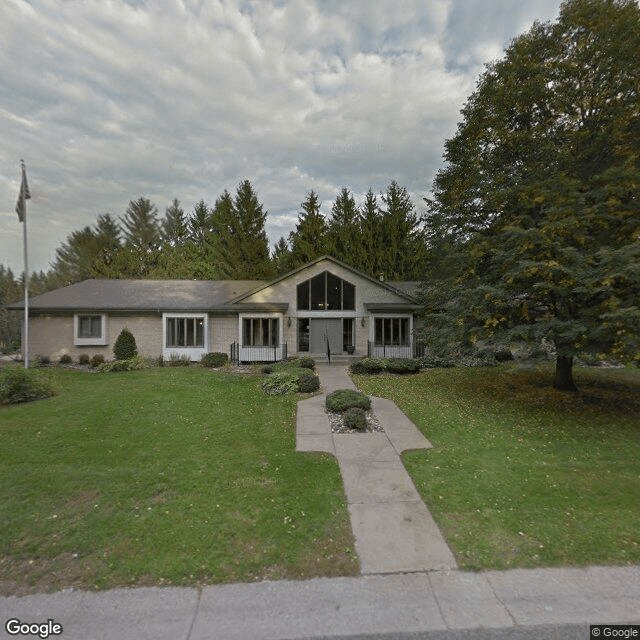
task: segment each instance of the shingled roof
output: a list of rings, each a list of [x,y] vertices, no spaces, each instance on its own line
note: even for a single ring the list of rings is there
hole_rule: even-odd
[[[60,309],[79,310],[83,309],[102,310],[203,310],[224,309],[227,302],[259,286],[262,281],[148,280],[90,279],[33,297],[28,303],[32,310],[51,310]],[[8,308],[20,309],[22,304],[16,303]]]

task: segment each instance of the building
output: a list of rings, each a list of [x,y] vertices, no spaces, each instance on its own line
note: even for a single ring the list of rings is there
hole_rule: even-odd
[[[30,356],[41,355],[56,359],[65,354],[73,356],[103,354],[107,360],[113,358],[113,344],[124,326],[134,334],[140,355],[151,357],[189,356],[195,362],[208,352],[225,352],[237,361],[254,362],[280,360],[288,356],[352,353],[356,355],[411,357],[417,350],[415,338],[418,282],[388,282],[370,277],[329,256],[324,256],[272,281],[119,280],[88,280],[42,294],[30,300]],[[17,303],[9,308],[21,309]]]

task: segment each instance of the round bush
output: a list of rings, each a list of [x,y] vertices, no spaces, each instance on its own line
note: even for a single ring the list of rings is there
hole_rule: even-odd
[[[304,356],[299,360],[298,364],[300,367],[310,369],[314,369],[315,367],[315,360],[309,356]]]
[[[78,358],[78,364],[82,365],[87,366],[90,364],[90,358],[88,354],[81,354]]]
[[[363,409],[357,407],[353,407],[344,412],[343,417],[344,423],[346,427],[359,431],[366,431],[367,427],[366,414]]]
[[[421,367],[418,360],[407,358],[390,358],[386,364],[386,370],[392,373],[403,374],[413,374],[419,372]]]
[[[216,368],[220,367],[226,364],[228,360],[228,356],[226,353],[218,352],[212,352],[204,355],[201,360],[200,364],[205,367]]]
[[[307,369],[300,369],[298,376],[298,390],[303,393],[311,393],[317,391],[320,387],[320,381],[318,376],[314,372]]]
[[[101,354],[96,354],[92,356],[91,361],[91,366],[95,368],[99,367],[99,366],[105,362],[105,357]]]
[[[376,374],[381,372],[384,368],[381,360],[373,358],[365,358],[351,363],[350,369],[352,373],[369,374]]]
[[[59,364],[68,365],[72,363],[72,357],[68,354],[63,354],[59,359]]]
[[[371,401],[366,395],[359,391],[348,389],[337,390],[327,395],[325,405],[328,411],[337,412],[344,412],[350,408],[354,407],[358,407],[364,410],[369,410],[371,407]]]
[[[135,339],[132,333],[125,327],[120,333],[114,345],[113,350],[116,360],[129,360],[133,358],[137,355],[137,347]]]

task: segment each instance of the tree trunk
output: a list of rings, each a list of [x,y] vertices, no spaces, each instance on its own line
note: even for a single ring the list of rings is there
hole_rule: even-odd
[[[573,356],[563,355],[558,355],[556,359],[556,365],[554,383],[554,388],[564,391],[577,391],[577,387],[573,379],[572,369],[573,365]]]

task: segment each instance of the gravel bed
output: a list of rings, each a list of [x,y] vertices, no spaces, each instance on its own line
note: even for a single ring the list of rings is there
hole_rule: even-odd
[[[375,433],[373,432],[383,433],[384,429],[376,416],[370,411],[366,412],[367,427],[366,431],[363,432],[348,428],[344,424],[342,413],[339,413],[326,411],[331,427],[332,433],[344,434],[357,433]]]

